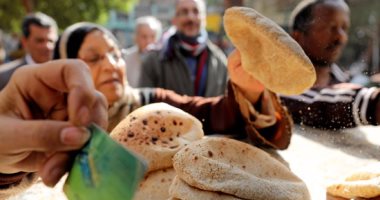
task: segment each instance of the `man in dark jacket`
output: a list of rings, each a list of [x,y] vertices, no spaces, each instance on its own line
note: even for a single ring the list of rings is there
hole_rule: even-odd
[[[293,12],[290,25],[292,37],[299,43],[312,62],[317,72],[317,79],[314,85],[311,89],[300,95],[296,96],[282,96],[282,100],[286,105],[291,113],[295,122],[318,128],[329,129],[338,129],[370,124],[377,125],[380,123],[380,97],[378,88],[367,88],[349,83],[350,77],[341,70],[335,63],[339,58],[344,47],[348,39],[348,31],[350,24],[350,13],[348,5],[342,0],[307,0],[300,3]]]
[[[193,96],[203,96],[207,97],[221,95],[225,91],[227,80],[226,58],[223,52],[216,46],[209,41],[205,27],[206,6],[204,0],[177,0],[175,6],[175,15],[173,18],[173,24],[176,28],[176,32],[163,42],[163,46],[160,49],[151,51],[142,63],[142,67],[141,78],[138,86],[143,87],[158,87],[173,90],[179,94]]]
[[[22,34],[21,42],[26,54],[23,58],[14,61],[0,66],[0,90],[2,90],[8,82],[11,76],[15,70],[22,66],[27,64],[42,63],[46,62],[52,59],[54,47],[58,37],[57,26],[55,21],[51,17],[46,15],[42,13],[33,13],[25,17],[22,24]]]

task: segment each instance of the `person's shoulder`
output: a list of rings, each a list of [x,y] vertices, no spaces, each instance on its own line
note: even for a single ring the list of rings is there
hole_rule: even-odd
[[[129,48],[123,49],[122,48],[122,53],[127,56],[133,54],[137,53],[138,52],[138,48],[136,45]]]
[[[26,62],[24,58],[21,58],[16,60],[0,65],[0,74],[16,70],[19,67],[26,64]]]
[[[217,45],[212,42],[213,41],[208,40],[207,42],[207,46],[211,53],[212,54],[216,56],[218,58],[222,60],[222,62],[226,63],[227,62],[227,58],[225,54]]]
[[[143,54],[145,54],[146,59],[152,59],[154,60],[161,59],[163,54],[163,49],[162,45],[158,44],[156,44],[152,45],[154,44],[147,46],[147,51]]]

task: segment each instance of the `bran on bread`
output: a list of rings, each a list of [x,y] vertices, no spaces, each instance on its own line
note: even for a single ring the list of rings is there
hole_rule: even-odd
[[[204,136],[202,125],[198,119],[187,113],[179,109],[164,103],[154,103],[142,107],[135,110],[119,123],[112,131],[110,135],[113,139],[119,142],[126,147],[146,159],[148,163],[148,172],[172,167],[172,158],[177,151],[194,141],[200,139]]]
[[[173,159],[173,166],[179,178],[191,186],[203,190],[221,192],[245,199],[265,200],[269,199],[296,200],[303,200],[310,199],[306,185],[284,165],[265,152],[257,148],[246,143],[226,138],[209,137],[192,143],[178,152]]]

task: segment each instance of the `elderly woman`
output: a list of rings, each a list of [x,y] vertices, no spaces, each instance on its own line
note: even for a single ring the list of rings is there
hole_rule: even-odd
[[[135,89],[130,87],[125,79],[125,63],[122,57],[116,40],[111,33],[102,27],[91,23],[79,23],[71,26],[65,30],[55,50],[55,58],[77,58],[83,60],[90,69],[95,88],[105,96],[109,104],[108,111],[109,124],[108,131],[112,130],[125,116],[138,107],[155,102],[165,102],[182,109],[197,117],[203,123],[203,127],[206,134],[228,134],[235,138],[248,141],[255,145],[270,147],[277,149],[285,149],[289,144],[291,133],[291,120],[286,111],[281,105],[276,95],[263,88],[265,87],[242,70],[239,52],[234,52],[229,56],[228,65],[231,80],[224,96],[208,98],[183,96],[176,94],[172,91],[156,88]],[[32,184],[36,177],[34,171],[22,172],[14,167],[12,173],[5,174],[0,171],[0,197],[6,197]],[[48,182],[49,185],[54,185],[67,169],[62,169],[54,173]],[[46,66],[56,67],[57,62],[49,62]],[[62,162],[67,161],[66,157]],[[68,61],[60,61],[69,63]]]

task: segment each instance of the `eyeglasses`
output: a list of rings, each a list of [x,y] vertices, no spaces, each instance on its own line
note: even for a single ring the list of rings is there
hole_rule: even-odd
[[[84,61],[93,66],[97,66],[99,65],[107,58],[109,62],[113,65],[117,64],[122,58],[120,54],[121,53],[119,53],[115,51],[111,51],[113,52],[108,52],[104,55],[94,54],[94,56],[90,57],[90,56],[86,58],[83,58]]]

